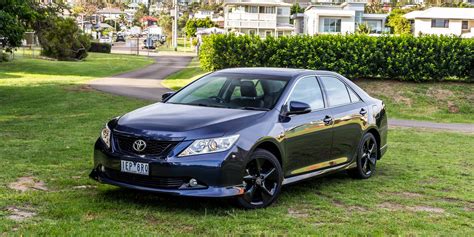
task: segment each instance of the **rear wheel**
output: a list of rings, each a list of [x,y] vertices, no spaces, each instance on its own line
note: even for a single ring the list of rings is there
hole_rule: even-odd
[[[247,164],[244,172],[243,181],[245,188],[244,194],[238,197],[237,201],[240,206],[244,208],[251,209],[267,207],[275,201],[280,193],[283,178],[282,169],[276,157],[269,151],[261,149],[257,149],[252,155],[248,163]]]
[[[358,150],[357,159],[356,164],[357,162],[357,167],[348,171],[348,173],[351,177],[361,179],[365,179],[369,178],[374,174],[376,167],[376,163],[378,159],[377,142],[373,134],[367,132],[363,137],[359,146]]]

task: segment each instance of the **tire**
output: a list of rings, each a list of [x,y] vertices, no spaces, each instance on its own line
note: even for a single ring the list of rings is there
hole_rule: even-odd
[[[243,181],[245,188],[244,194],[236,198],[240,207],[247,209],[251,209],[264,208],[272,204],[278,197],[280,193],[283,179],[283,174],[281,166],[277,158],[269,151],[262,149],[257,149],[252,153],[243,173]]]
[[[356,161],[357,167],[352,169],[348,170],[348,174],[353,178],[360,179],[367,179],[374,175],[376,168],[376,163],[379,157],[378,146],[377,142],[373,134],[367,132],[362,138],[358,147],[357,153],[357,157]]]

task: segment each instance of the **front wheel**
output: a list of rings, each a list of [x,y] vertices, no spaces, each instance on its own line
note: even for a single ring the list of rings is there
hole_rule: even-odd
[[[369,178],[374,174],[376,167],[376,163],[378,159],[378,147],[377,142],[373,134],[367,132],[363,137],[359,146],[358,150],[356,164],[357,162],[357,167],[348,171],[348,173],[351,177],[361,179],[365,179]]]
[[[243,178],[243,183],[245,190],[243,195],[238,197],[237,201],[240,206],[244,208],[250,209],[263,208],[268,206],[274,202],[280,194],[283,177],[281,166],[276,157],[269,151],[261,149],[257,149],[252,155],[246,166]]]

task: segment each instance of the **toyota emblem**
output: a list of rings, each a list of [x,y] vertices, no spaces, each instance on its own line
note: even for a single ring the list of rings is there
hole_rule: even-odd
[[[136,140],[133,144],[133,149],[138,152],[142,152],[146,147],[146,142],[142,140]]]

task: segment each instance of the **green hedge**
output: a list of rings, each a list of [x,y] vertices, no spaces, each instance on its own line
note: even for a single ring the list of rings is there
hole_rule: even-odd
[[[474,76],[474,39],[462,39],[457,37],[439,36],[423,36],[419,37],[407,36],[383,36],[377,37],[355,34],[345,35],[292,36],[286,37],[261,39],[253,36],[237,36],[233,34],[227,35],[214,35],[204,38],[199,54],[201,66],[204,70],[214,70],[232,67],[274,67],[303,68],[335,71],[350,78],[379,78],[401,80],[420,81],[441,80],[454,78],[459,80],[472,81]]]
[[[89,49],[89,52],[108,53],[112,52],[111,51],[111,44],[105,43],[91,42],[91,45]]]

